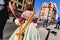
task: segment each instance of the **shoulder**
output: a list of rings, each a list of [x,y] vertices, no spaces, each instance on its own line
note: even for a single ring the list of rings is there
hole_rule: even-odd
[[[27,11],[23,11],[26,12],[31,12],[29,10],[25,10]]]
[[[27,10],[23,12],[23,14],[28,13],[26,14],[30,14],[31,11]]]

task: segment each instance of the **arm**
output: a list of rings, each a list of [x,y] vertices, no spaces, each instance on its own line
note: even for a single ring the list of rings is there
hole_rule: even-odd
[[[9,7],[12,12],[12,13],[14,16],[15,18],[16,16],[13,6],[12,7],[10,0],[9,3]]]
[[[15,24],[19,26],[20,26],[22,22],[24,19],[25,18],[22,17],[15,19]]]

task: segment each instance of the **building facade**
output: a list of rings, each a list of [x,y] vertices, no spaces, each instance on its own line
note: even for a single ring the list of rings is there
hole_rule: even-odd
[[[57,13],[58,15],[57,11],[58,13],[57,9],[56,4],[52,2],[48,3],[44,2],[41,7],[39,14],[39,19],[52,21],[53,20],[55,20],[56,16]]]

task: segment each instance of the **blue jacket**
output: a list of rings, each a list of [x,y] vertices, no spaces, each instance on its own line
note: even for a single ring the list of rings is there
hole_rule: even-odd
[[[58,16],[57,22],[60,22],[60,16]]]

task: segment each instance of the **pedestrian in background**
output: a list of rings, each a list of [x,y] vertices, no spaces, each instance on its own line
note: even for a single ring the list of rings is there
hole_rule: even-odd
[[[56,28],[59,29],[60,23],[60,16],[58,14],[57,18],[58,17],[56,21],[57,21],[56,25],[55,30]]]

